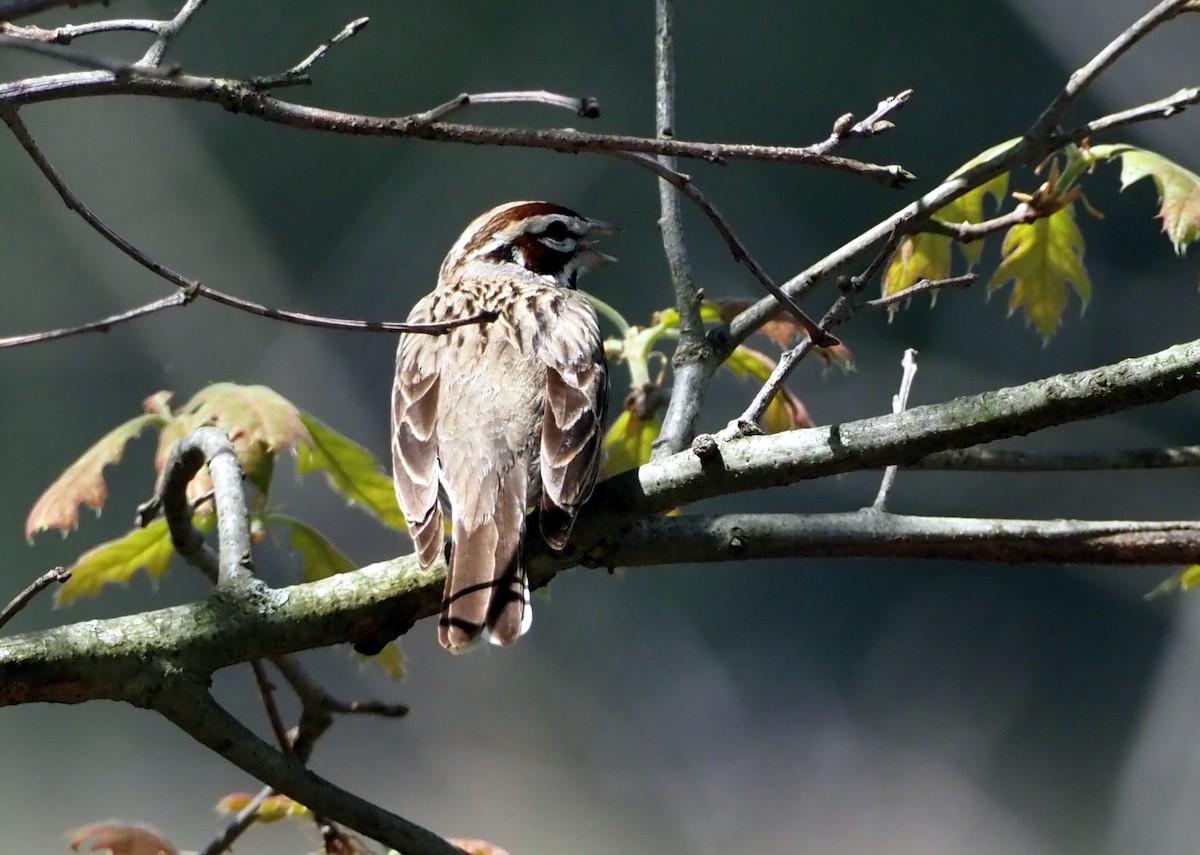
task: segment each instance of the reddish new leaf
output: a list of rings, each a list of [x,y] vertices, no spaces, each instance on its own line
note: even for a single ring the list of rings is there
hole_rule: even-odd
[[[79,507],[84,504],[99,513],[107,497],[107,486],[103,477],[103,468],[119,461],[128,442],[138,436],[147,425],[163,423],[162,416],[146,413],[126,422],[109,432],[60,475],[35,503],[26,522],[25,531],[26,538],[31,540],[36,532],[52,528],[60,529],[64,535],[77,527]]]
[[[71,849],[77,851],[84,844],[90,842],[89,849],[94,852],[106,851],[114,855],[179,855],[179,850],[156,829],[148,825],[140,823],[129,823],[118,820],[110,820],[78,828],[69,833],[68,840]]]
[[[1091,153],[1103,157],[1121,156],[1121,189],[1145,177],[1152,177],[1158,191],[1160,206],[1159,215],[1163,223],[1163,228],[1178,254],[1185,254],[1188,244],[1200,239],[1200,176],[1157,153],[1127,145],[1097,147]]]
[[[160,474],[172,446],[197,428],[206,425],[214,425],[224,430],[230,437],[247,478],[264,494],[268,491],[273,468],[274,456],[278,451],[295,448],[298,442],[309,441],[308,433],[295,406],[272,389],[259,385],[248,386],[231,383],[216,383],[202,389],[177,412],[174,419],[162,430],[156,461]],[[206,471],[202,470],[189,486],[189,497],[194,500],[212,489]]]

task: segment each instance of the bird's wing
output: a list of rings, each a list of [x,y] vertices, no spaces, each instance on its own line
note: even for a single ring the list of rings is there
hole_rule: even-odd
[[[396,374],[392,400],[392,446],[394,487],[399,505],[405,517],[422,567],[428,567],[434,563],[442,550],[444,540],[442,512],[438,501],[439,477],[437,422],[443,339],[437,336],[417,334],[402,334],[398,348]],[[410,323],[429,322],[429,299],[425,298],[415,306],[409,318]]]
[[[548,545],[561,550],[566,544],[579,509],[591,494],[602,455],[604,417],[607,405],[608,377],[603,345],[594,311],[583,295],[573,294],[560,318],[552,319],[541,339],[540,354],[546,373],[546,393],[540,457],[542,492],[540,502],[540,528]]]

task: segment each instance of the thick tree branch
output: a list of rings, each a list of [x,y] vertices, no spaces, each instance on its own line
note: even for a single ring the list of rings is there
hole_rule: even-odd
[[[616,533],[623,527],[670,525],[670,519],[651,516],[704,498],[781,485],[830,474],[911,463],[939,450],[969,446],[1166,399],[1200,387],[1200,340],[1105,367],[846,424],[713,443],[713,454],[703,461],[688,451],[603,482],[581,517],[567,552],[552,555],[531,541],[530,570],[541,583],[560,570],[580,561],[608,566],[653,563]],[[410,556],[317,582],[261,593],[252,599],[214,596],[195,604],[104,622],[78,624],[0,640],[0,706],[37,701],[73,703],[104,696],[145,706],[162,685],[149,664],[160,662],[203,675],[235,663],[349,641],[375,646],[406,631],[416,620],[439,612],[443,566],[422,571]],[[1190,539],[1161,533],[1165,552],[1138,554],[1137,561],[1178,560],[1175,542],[1193,545]],[[943,555],[952,547],[931,545],[924,557]],[[1096,560],[1112,560],[1098,546]],[[881,554],[877,546],[862,554]],[[1074,560],[1090,560],[1082,551]]]
[[[993,472],[1058,472],[1109,471],[1151,469],[1193,468],[1200,466],[1200,446],[1186,446],[1125,450],[1096,453],[1064,453],[1058,454],[1026,452],[975,447],[931,454],[911,465],[909,469]]]
[[[1024,564],[1179,564],[1193,562],[1200,551],[1200,520],[1151,522],[1120,521],[983,519],[907,516],[866,509],[858,512],[808,515],[788,514],[732,514],[712,516],[685,515],[637,521],[600,544],[596,559],[586,558],[587,565],[605,567],[813,557],[941,559]]]

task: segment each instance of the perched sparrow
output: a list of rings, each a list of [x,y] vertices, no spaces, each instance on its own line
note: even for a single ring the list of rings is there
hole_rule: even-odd
[[[485,631],[493,643],[510,644],[528,629],[532,618],[522,552],[527,510],[536,503],[541,536],[555,550],[565,547],[579,509],[592,492],[600,460],[608,381],[604,350],[595,313],[588,300],[575,289],[579,273],[614,259],[592,248],[593,241],[612,228],[549,202],[525,201],[500,205],[472,221],[442,263],[436,289],[415,304],[409,322],[442,322],[493,309],[499,316],[492,322],[461,327],[441,336],[405,334],[400,339],[392,398],[394,486],[422,567],[433,565],[445,545],[441,494],[452,521],[451,547],[439,629],[441,645],[456,652]]]

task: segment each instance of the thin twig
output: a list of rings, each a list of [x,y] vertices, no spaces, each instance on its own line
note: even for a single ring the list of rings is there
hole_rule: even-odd
[[[187,0],[172,19],[161,24],[158,33],[158,37],[138,62],[139,67],[156,67],[160,65],[166,52],[192,17],[204,4],[207,0]]]
[[[619,135],[585,133],[570,129],[525,129],[424,121],[421,113],[391,117],[357,114],[306,106],[278,99],[244,81],[181,74],[171,77],[153,77],[137,73],[120,82],[102,71],[43,76],[0,85],[0,110],[18,108],[26,104],[84,96],[131,95],[174,98],[217,104],[230,111],[289,126],[354,135],[410,138],[463,144],[536,148],[574,154],[627,151],[692,158],[715,163],[738,160],[804,164],[863,177],[892,188],[910,184],[916,177],[899,165],[880,165],[843,157],[814,153],[812,147],[700,142]]]
[[[916,355],[917,351],[912,348],[906,348],[902,360],[902,377],[899,389],[892,402],[892,411],[896,414],[903,412],[907,407],[908,400],[917,369]],[[887,498],[894,483],[899,467],[894,464],[886,468],[876,497],[870,510],[881,513],[886,511]]]
[[[43,56],[72,65],[92,70],[107,72],[119,81],[127,78],[136,73],[150,77],[168,78],[178,73],[178,68],[143,68],[132,66],[126,62],[113,60],[89,54],[84,54],[69,48],[42,40],[0,33],[0,46],[19,50]]]
[[[72,572],[62,567],[56,567],[40,576],[9,602],[0,612],[0,628],[10,621],[14,616],[27,606],[38,593],[56,583],[62,584],[69,580]]]
[[[257,658],[249,661],[255,681],[272,732],[281,750],[288,753],[293,753],[292,740],[288,737],[287,728],[283,725],[282,717],[274,696],[274,687],[266,673],[261,661]]]
[[[0,338],[0,349],[36,344],[91,332],[107,332],[115,326],[167,309],[188,304],[192,298],[187,292],[179,291],[167,297],[124,312],[109,316],[99,320],[74,326],[27,334]]]
[[[65,6],[77,7],[90,4],[99,3],[107,4],[111,0],[10,0],[0,6],[0,21],[7,21],[17,18],[31,15],[54,8]]]
[[[920,231],[947,236],[964,243],[972,242],[1019,224],[1033,223],[1036,219],[1050,215],[1051,211],[1041,212],[1035,206],[1022,202],[1015,207],[1011,212],[977,223],[964,222],[960,223],[953,223],[933,218],[929,219],[921,226]]]
[[[1169,118],[1200,102],[1200,87],[1191,87],[1180,90],[1174,94],[1161,99],[1101,117],[1086,123],[1083,127],[1070,132],[1069,136],[1076,139],[1143,121]]]
[[[250,84],[261,89],[275,88],[309,81],[308,73],[315,63],[324,57],[332,47],[354,36],[368,24],[370,19],[364,16],[350,22],[327,42],[321,44],[297,65],[279,74],[263,77],[250,78]]]
[[[238,838],[255,823],[258,817],[259,808],[269,799],[278,793],[273,787],[267,786],[261,789],[236,815],[221,831],[218,835],[201,850],[197,855],[220,855],[229,851]]]
[[[262,317],[302,325],[341,330],[440,334],[456,327],[487,322],[497,317],[494,311],[486,311],[474,316],[437,324],[414,324],[386,321],[370,321],[325,317],[272,308],[219,291],[181,274],[154,260],[108,226],[73,193],[46,158],[21,119],[15,112],[0,112],[0,116],[7,124],[20,143],[66,205],[113,245],[143,267],[181,289],[184,297],[179,305],[185,305],[198,296],[232,308]],[[101,320],[95,328],[100,329],[105,323]],[[160,307],[151,304],[156,312]]]
[[[828,138],[820,143],[815,144],[813,148],[823,153],[830,153],[847,140],[851,138],[867,138],[881,134],[893,128],[894,124],[885,117],[902,108],[911,98],[914,90],[908,89],[879,102],[875,110],[865,118],[856,122],[852,113],[847,113],[837,119]]]
[[[0,23],[0,32],[15,37],[63,45],[67,45],[77,38],[98,33],[117,32],[158,32],[163,22],[152,19],[110,19],[71,25],[63,25],[50,29],[34,26],[24,26],[7,23]]]
[[[923,293],[940,291],[947,288],[967,288],[978,282],[978,274],[969,273],[958,276],[935,280],[922,279],[910,286],[898,292],[865,302],[855,304],[854,309],[855,315],[860,311],[871,310],[889,307]]]
[[[1064,87],[1046,108],[1026,134],[1028,138],[1039,138],[1050,134],[1061,121],[1066,112],[1078,101],[1099,76],[1116,60],[1158,26],[1176,17],[1188,4],[1190,0],[1163,0],[1122,32],[1110,42],[1086,64],[1072,73]]]
[[[524,90],[520,91],[502,91],[479,93],[463,93],[453,99],[417,115],[420,121],[429,122],[439,121],[457,111],[472,106],[486,104],[532,103],[556,107],[571,111],[581,118],[594,119],[600,116],[599,102],[595,97],[587,96],[581,98],[563,95],[545,90]]]

